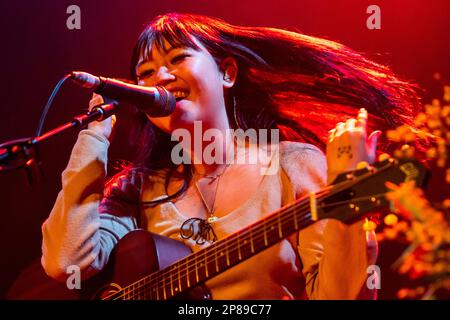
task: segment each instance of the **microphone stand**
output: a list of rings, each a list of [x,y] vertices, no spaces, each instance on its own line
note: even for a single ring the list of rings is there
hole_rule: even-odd
[[[39,170],[40,168],[39,151],[38,149],[39,143],[63,132],[73,128],[78,128],[88,124],[94,121],[102,121],[107,118],[116,113],[118,109],[118,105],[115,101],[111,103],[100,105],[93,108],[92,110],[80,115],[76,116],[70,121],[37,137],[22,138],[13,140],[0,144],[0,172],[21,169],[25,169],[27,173],[29,183],[31,184],[32,180],[31,167],[36,164]]]

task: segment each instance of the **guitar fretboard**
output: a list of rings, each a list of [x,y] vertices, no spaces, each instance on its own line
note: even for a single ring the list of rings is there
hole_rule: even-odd
[[[148,276],[123,289],[121,293],[121,299],[137,299],[166,300],[216,275],[277,243],[293,233],[304,228],[314,222],[311,218],[309,206],[309,199],[304,197],[257,222],[213,244],[208,247],[186,257],[166,268]]]

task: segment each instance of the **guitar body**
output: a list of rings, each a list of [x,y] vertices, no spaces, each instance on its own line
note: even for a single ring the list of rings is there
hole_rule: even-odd
[[[120,240],[112,252],[108,263],[100,273],[85,281],[81,282],[81,289],[68,289],[65,283],[57,282],[46,275],[39,261],[36,261],[21,274],[11,288],[7,297],[9,299],[63,299],[67,300],[78,299],[102,299],[150,274],[168,266],[192,253],[189,247],[178,241],[142,230],[137,230],[129,233]],[[176,296],[175,299],[189,299],[202,300],[211,298],[206,287],[202,285],[190,289]]]

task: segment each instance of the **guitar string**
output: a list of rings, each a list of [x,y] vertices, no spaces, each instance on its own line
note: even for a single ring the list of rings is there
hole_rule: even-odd
[[[184,273],[186,269],[189,269],[187,265],[195,264],[199,261],[207,261],[208,256],[211,256],[213,248],[210,250],[201,250],[204,252],[197,252],[198,257],[194,259],[187,257],[179,261],[176,266],[174,265],[167,270],[162,272],[157,272],[156,274],[152,274],[131,284],[112,294],[119,294],[123,290],[130,290],[132,287],[146,285],[161,281],[161,278],[167,277],[168,274],[172,274],[174,270],[180,270]],[[303,207],[291,207],[287,210],[281,211],[266,221],[266,231],[268,223],[273,223],[273,220],[278,220],[275,222],[282,224],[287,220],[291,221],[293,219],[287,215],[291,212],[300,211]],[[232,249],[230,242],[236,241],[230,235],[229,242],[225,241],[220,245],[215,248],[216,252],[219,250],[224,250],[223,246],[227,249]],[[366,197],[354,198],[351,201],[361,201],[375,197],[383,197],[384,193],[379,195],[374,195]],[[242,229],[236,237],[246,239],[246,231],[251,229],[252,225],[244,229]],[[331,206],[336,206],[336,203],[332,203],[321,207],[325,208]],[[253,230],[250,236],[258,235]],[[339,204],[349,203],[350,201],[339,202]],[[309,210],[309,204],[304,204]],[[195,272],[195,265],[191,267]],[[280,214],[284,216],[280,218]],[[262,221],[258,221],[259,224]],[[237,245],[239,248],[240,244]]]
[[[166,282],[166,279],[170,277],[165,277],[164,282],[158,281],[154,287],[154,285],[149,287],[150,282],[143,283],[138,287],[134,288],[131,293],[124,293],[118,297],[131,298],[140,297],[149,295],[154,297],[159,294],[161,288],[166,294],[161,293],[161,296],[166,295],[170,298],[186,290],[187,288],[177,291],[178,288],[184,286],[180,283],[190,278],[195,273],[198,279],[198,267],[196,271],[194,266],[188,271],[185,269],[178,271],[178,276],[171,276]],[[239,252],[245,256],[248,249],[243,248],[239,245],[234,247],[229,247],[228,255],[237,255],[234,253]],[[205,264],[203,269],[208,268],[208,265],[214,264],[215,259],[204,259],[204,263],[201,259],[195,259],[196,263],[200,262]],[[259,246],[259,240],[263,241],[263,236],[259,236],[254,237],[253,242],[255,246]],[[173,267],[169,271],[172,275],[177,269],[177,267]],[[310,214],[300,221],[301,224],[310,217]],[[207,279],[202,279],[202,281],[193,280],[191,281],[197,284],[206,280]],[[232,262],[226,267],[231,267],[236,263]],[[243,259],[235,259],[239,263]],[[214,271],[208,272],[215,276]],[[279,240],[281,240],[287,235],[283,235]],[[260,251],[253,251],[251,253],[257,253]],[[262,245],[260,249],[264,250],[265,249]],[[206,270],[202,272],[206,274]]]
[[[142,283],[137,288],[144,285],[151,284],[155,282],[160,282],[161,278],[165,278],[167,274],[173,273],[173,269],[179,269],[185,265],[192,264],[193,259],[185,258],[185,261],[181,263],[175,267],[170,268],[162,273],[157,273],[157,276],[152,279],[152,275],[150,275],[140,280],[139,280],[132,284],[114,293],[107,297],[108,298],[126,291],[127,289],[130,290],[130,287],[135,286],[139,283]],[[222,246],[226,246],[227,250],[231,247],[229,242],[224,242],[222,245],[217,247],[216,252]],[[205,252],[201,253],[198,258],[202,258],[209,254],[205,249]],[[280,220],[279,216],[281,212],[274,215],[272,220],[275,219]],[[334,185],[335,188],[330,193],[334,194],[340,191],[335,187],[338,185]],[[343,181],[345,182],[340,184],[345,184],[351,182],[356,183],[356,181]],[[300,210],[302,207],[296,208],[290,208],[293,210]],[[266,225],[272,219],[267,219],[265,223]],[[285,209],[286,212],[282,213],[285,215],[290,211]],[[303,205],[309,207],[308,202]],[[285,218],[283,216],[283,220],[288,219],[290,220],[289,217]],[[195,263],[200,259],[195,258]],[[298,199],[297,203],[301,202],[302,200]],[[247,230],[243,229],[241,233],[243,233]],[[194,271],[196,268],[194,265],[193,267]],[[353,202],[357,199],[352,199]],[[364,198],[369,198],[368,196]],[[334,205],[333,203],[329,205]],[[320,192],[317,193],[320,194]]]
[[[131,294],[132,297],[137,296],[141,296],[142,290],[145,287],[149,289],[148,291],[155,291],[165,287],[169,287],[173,288],[175,283],[175,287],[181,286],[181,281],[183,281],[194,273],[198,276],[198,269],[194,264],[191,269],[187,268],[181,269],[181,266],[174,266],[169,269],[163,276],[162,274],[157,277],[152,279],[149,281],[143,281],[140,286],[133,288],[128,288],[133,290],[137,294]],[[211,259],[207,259],[209,253],[205,252],[196,259],[190,259],[197,264],[199,262],[203,264],[206,269],[209,264],[214,263],[215,259],[211,256]],[[240,244],[236,245],[227,246],[228,251],[228,255],[232,255],[236,252],[240,252],[244,255],[250,251],[240,247],[244,246]],[[257,243],[265,237],[264,232],[257,233],[253,233],[252,236],[255,235],[253,238],[253,244]],[[373,195],[371,196],[352,199],[353,202],[358,201],[363,201],[368,199],[377,197],[385,195],[383,194],[379,195]],[[310,218],[309,210],[297,223],[303,223]],[[236,236],[239,240],[249,241],[244,234],[246,230],[243,229],[242,235]],[[288,219],[283,217],[276,223],[281,225],[287,220],[292,221],[292,219]],[[290,210],[283,213],[284,217],[285,216],[290,213],[294,213],[295,214],[294,210]],[[116,298],[119,298],[125,296],[130,295],[130,293],[124,293],[120,296]],[[174,277],[173,274],[175,270],[179,270],[178,275]],[[336,206],[338,204],[334,203],[322,207]],[[158,283],[161,283],[160,278],[164,278],[164,284],[159,285]],[[275,226],[270,226],[272,229],[268,230],[273,232]],[[351,201],[344,201],[339,203],[342,204],[347,203]],[[166,281],[168,277],[167,274],[171,274],[170,279]],[[156,282],[157,286],[148,286],[153,284]],[[280,239],[280,240],[286,236],[284,234]],[[215,251],[217,252],[219,248],[216,248]],[[176,294],[180,293],[179,290]],[[215,254],[217,259],[217,253]],[[173,289],[170,290],[173,292]],[[113,293],[117,294],[118,292]],[[107,297],[111,298],[112,296]],[[213,249],[210,251],[214,251]]]
[[[330,190],[330,192],[326,195],[331,196],[356,184],[373,175],[370,171],[353,180],[346,180],[336,184],[326,187],[320,191],[316,194],[318,197],[323,195],[326,191]],[[169,270],[164,271],[161,273],[158,272],[156,277],[152,279],[152,274],[139,280],[104,298],[107,299],[122,292],[139,283],[144,282],[141,286],[146,286],[151,283],[158,282],[160,279],[165,277],[167,273],[172,273],[172,269],[178,269],[187,264],[191,263],[190,259],[184,258],[185,261],[176,267],[169,268]],[[285,212],[281,211],[266,220],[265,224],[270,221],[271,218],[276,219],[280,222],[280,216],[281,212],[286,216],[289,211],[289,207]],[[378,173],[386,170],[392,167],[393,162],[388,162],[384,167],[376,169]],[[227,246],[229,249],[229,241],[223,241],[225,242],[214,249],[218,250],[222,246]],[[301,202],[306,200],[308,198],[304,197],[297,200],[297,205]],[[207,250],[203,250],[206,252],[200,254],[198,258],[202,257],[208,254]],[[304,206],[309,208],[309,203],[305,202]],[[300,208],[294,208],[290,208],[295,211],[300,210]],[[247,229],[247,228],[242,230],[243,234]],[[346,184],[350,184],[350,186],[345,186]],[[356,201],[353,198],[352,201]],[[150,282],[146,282],[147,279]],[[196,261],[199,259],[195,259]]]
[[[237,232],[228,238],[221,240],[225,242],[220,245],[216,247],[208,247],[203,250],[204,252],[195,259],[189,258],[190,256],[183,259],[187,261],[185,261],[176,267],[170,268],[162,273],[158,272],[158,276],[143,284],[145,286],[155,283],[161,282],[161,278],[167,277],[166,275],[172,272],[172,269],[179,269],[188,265],[193,262],[202,261],[205,255],[212,254],[212,251],[224,251],[224,249],[234,249],[230,244],[230,240],[234,240],[235,237],[237,237]],[[139,282],[143,282],[146,278],[150,278],[153,276],[151,274],[145,278],[137,281],[123,288],[119,291],[112,294],[105,299],[107,299],[116,294],[126,290],[130,287],[135,285]],[[253,231],[251,235],[254,241],[258,239],[261,234],[264,237],[263,231],[258,233]],[[244,228],[241,232],[240,238],[244,238],[242,234],[251,229]],[[188,272],[190,274],[195,271],[194,266]],[[206,251],[211,251],[211,253],[207,253]],[[186,270],[186,267],[180,270]],[[183,275],[186,276],[187,272]]]
[[[118,298],[123,297],[121,298],[130,299],[151,296],[156,297],[159,293],[161,288],[165,294],[161,293],[161,296],[169,296],[163,299],[168,299],[184,291],[189,288],[182,289],[181,291],[174,290],[173,288],[182,287],[181,282],[195,273],[199,274],[192,268],[191,270],[180,275],[174,280],[172,275],[170,280],[165,281],[160,285],[148,287],[149,286],[141,286],[134,289],[132,293],[125,293]],[[235,252],[241,249],[238,247],[233,247],[227,254],[236,256]],[[254,244],[258,247],[260,239],[262,242],[263,238],[258,236],[254,238]],[[207,266],[215,261],[212,259],[203,263]],[[310,214],[304,216],[301,223],[310,218]],[[236,263],[232,262],[226,267],[231,267]],[[206,279],[201,281],[197,281],[191,280],[197,284],[206,280]],[[242,250],[244,256],[246,251],[244,247]],[[261,243],[261,249],[264,250],[265,249]],[[238,262],[243,259],[234,259]],[[173,272],[176,268],[175,267],[169,272]],[[260,251],[252,251],[252,253],[257,253]],[[279,240],[280,240],[286,236],[282,236]],[[210,273],[214,276],[214,271]]]
[[[113,295],[119,293],[123,290],[125,290],[132,286],[136,285],[138,283],[154,276],[156,274],[151,274],[143,278],[134,282],[114,293],[110,295]],[[229,243],[227,241],[232,238],[234,234],[233,234],[228,237],[221,240],[222,243],[217,246],[216,249],[224,250],[222,247],[227,246],[229,247]],[[178,261],[177,264],[181,264],[177,268],[183,267],[187,264],[191,264],[191,260],[188,256]],[[153,279],[159,279],[160,274],[162,276],[166,274],[171,272],[169,271],[165,271],[161,270],[155,273],[158,273],[158,277]],[[328,186],[316,194],[319,195],[331,189],[331,186]],[[199,257],[203,257],[206,253],[206,249],[198,252]],[[239,233],[244,233],[248,229],[249,229],[254,225],[251,225],[242,229]],[[307,197],[303,198],[300,198],[295,201],[298,204],[307,199]],[[309,202],[302,205],[304,206],[309,206]],[[259,220],[254,224],[261,223],[262,220]],[[273,218],[275,219],[278,217],[276,213]],[[293,209],[298,211],[301,207]],[[294,203],[290,204],[294,206]],[[106,299],[110,297],[109,295]],[[284,208],[279,208],[282,209]]]
[[[316,194],[318,198],[326,193],[329,196],[331,196],[356,184],[373,175],[370,171],[353,180],[346,180],[334,185],[331,185],[323,189]],[[131,286],[135,286],[137,283],[149,281],[149,283],[153,283],[158,280],[165,277],[166,273],[171,273],[170,269],[160,273],[158,272],[156,277],[152,279],[152,275],[150,275],[129,285],[114,293],[107,297],[106,298],[112,297],[114,295],[120,294],[120,292],[130,289]],[[392,167],[393,162],[390,162],[382,168],[378,168],[378,172],[384,171]],[[185,258],[181,264],[176,267],[181,268],[183,264],[187,264],[191,263],[191,259]],[[298,204],[305,200],[305,206],[309,207],[309,203],[306,202],[307,197],[296,200]],[[229,249],[229,243],[225,241],[222,245],[220,245],[215,249],[218,250],[222,246],[227,246]],[[279,220],[279,213],[275,215],[271,218]],[[205,249],[205,253],[200,254],[199,258],[203,256],[208,254]],[[300,208],[295,208],[292,210],[300,210]],[[265,224],[271,220],[268,218]],[[331,192],[327,193],[328,189]],[[346,186],[348,184],[351,186]],[[242,231],[245,232],[245,229]],[[356,199],[352,199],[353,201]]]
[[[224,239],[222,239],[222,243],[215,248],[215,250],[224,250],[223,246],[224,247],[230,248],[230,241],[234,237],[232,236],[238,233],[243,233],[250,229],[254,225],[251,225],[232,235]],[[123,288],[117,292],[111,294],[111,296],[119,293],[123,290],[129,289],[129,287],[134,286],[140,282],[143,282],[150,278],[155,277],[155,274],[151,274]],[[178,265],[177,268],[181,268],[188,264],[191,264],[193,260],[189,256],[182,259],[177,262]],[[168,270],[164,271],[162,270],[156,273],[156,277],[150,280],[152,283],[155,280],[159,280],[167,274],[172,272],[172,270]],[[209,248],[204,248],[206,249],[196,253],[200,256],[198,258],[202,258],[209,253],[207,253],[208,249],[213,250]],[[318,195],[322,194],[328,190],[330,186],[323,189],[317,193]],[[297,204],[300,204],[301,202],[306,200],[306,196],[305,198],[301,198],[296,200]],[[305,203],[300,206],[309,206],[309,203]],[[277,220],[277,213],[272,218]],[[272,220],[267,218],[266,224]],[[258,221],[254,224],[261,223],[262,220]],[[294,209],[300,211],[301,207]],[[108,295],[105,299],[111,298]],[[195,260],[201,260],[197,259]]]
[[[170,280],[166,283],[159,285],[163,281],[157,281],[155,286],[148,286],[152,283],[145,283],[138,287],[131,289],[134,291],[130,294],[131,293],[122,292],[122,294],[118,296],[113,298],[114,300],[123,298],[127,299],[131,299],[135,297],[144,296],[148,294],[155,297],[156,295],[156,291],[161,289],[166,291],[166,295],[172,297],[176,294],[180,293],[180,290],[174,294],[170,293],[176,290],[170,290],[169,285],[174,288],[173,284],[178,287],[177,283],[182,281],[186,282],[189,277],[190,280],[192,275],[196,276],[198,274],[194,268],[190,268],[186,273],[186,271],[181,274],[178,281],[178,277],[174,280]],[[254,244],[256,248],[260,243],[264,242],[264,236],[257,235],[253,240]],[[232,255],[240,249],[236,246],[231,248],[228,252],[229,255]],[[205,263],[208,265],[214,262],[213,258]],[[306,216],[302,218],[304,221],[308,221],[309,217]],[[164,294],[159,294],[160,300]],[[113,294],[105,299],[111,299]],[[230,267],[233,265],[230,258]],[[252,250],[248,250],[243,253],[245,256],[245,252],[249,252]],[[201,283],[193,280],[192,282]],[[220,256],[222,259],[225,255]],[[215,273],[212,270],[211,274]],[[241,253],[243,251],[241,248]]]
[[[167,285],[166,286],[166,281],[164,278],[164,284],[160,284],[162,289],[170,284],[171,288],[175,287],[173,285],[174,283],[176,288],[177,286],[176,282],[178,282],[178,286],[181,286],[181,280],[190,276],[195,271],[197,274],[197,278],[198,276],[198,270],[195,270],[195,269],[194,265],[191,270],[187,272],[184,270],[177,272],[179,273],[178,278],[176,275],[174,280],[174,276],[170,276],[171,280],[167,280]],[[140,287],[134,288],[133,291],[136,291],[145,285],[151,284],[151,282],[148,282],[142,283],[142,280],[141,283]],[[230,251],[227,253],[232,254],[233,254],[237,247],[238,252],[240,249],[240,245],[239,245],[234,248],[231,247]],[[213,259],[211,259],[208,263],[208,259],[205,259],[205,266],[209,265],[209,264],[213,263]],[[173,267],[167,271],[173,275],[173,271],[177,270],[177,267]],[[157,285],[155,289],[155,286],[148,288],[154,290],[152,291],[159,290],[160,286],[160,285]],[[142,290],[138,290],[140,291],[135,295],[132,297],[137,296],[137,297],[141,296],[141,294]],[[261,237],[256,237],[254,238],[254,242],[258,243],[258,239]],[[131,294],[129,293],[125,293],[124,291],[124,293],[121,297],[122,297],[126,296]],[[195,259],[195,262],[198,263],[200,259]],[[171,289],[172,293],[172,297],[174,295],[173,293],[173,289],[172,289]],[[245,248],[242,249],[244,253],[245,255]],[[177,290],[175,290],[176,294],[178,294]],[[112,298],[111,294],[108,298]],[[156,280],[156,278],[155,278],[151,280]],[[113,293],[116,294],[120,292],[118,292]],[[282,239],[281,237],[280,240]],[[210,272],[213,273],[215,272]],[[168,288],[166,289],[169,290]]]

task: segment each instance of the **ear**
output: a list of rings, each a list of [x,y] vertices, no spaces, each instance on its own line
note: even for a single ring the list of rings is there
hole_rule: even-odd
[[[222,76],[222,80],[224,88],[232,88],[236,80],[237,76],[238,69],[236,60],[232,57],[227,57],[222,60],[220,64],[220,68]]]

